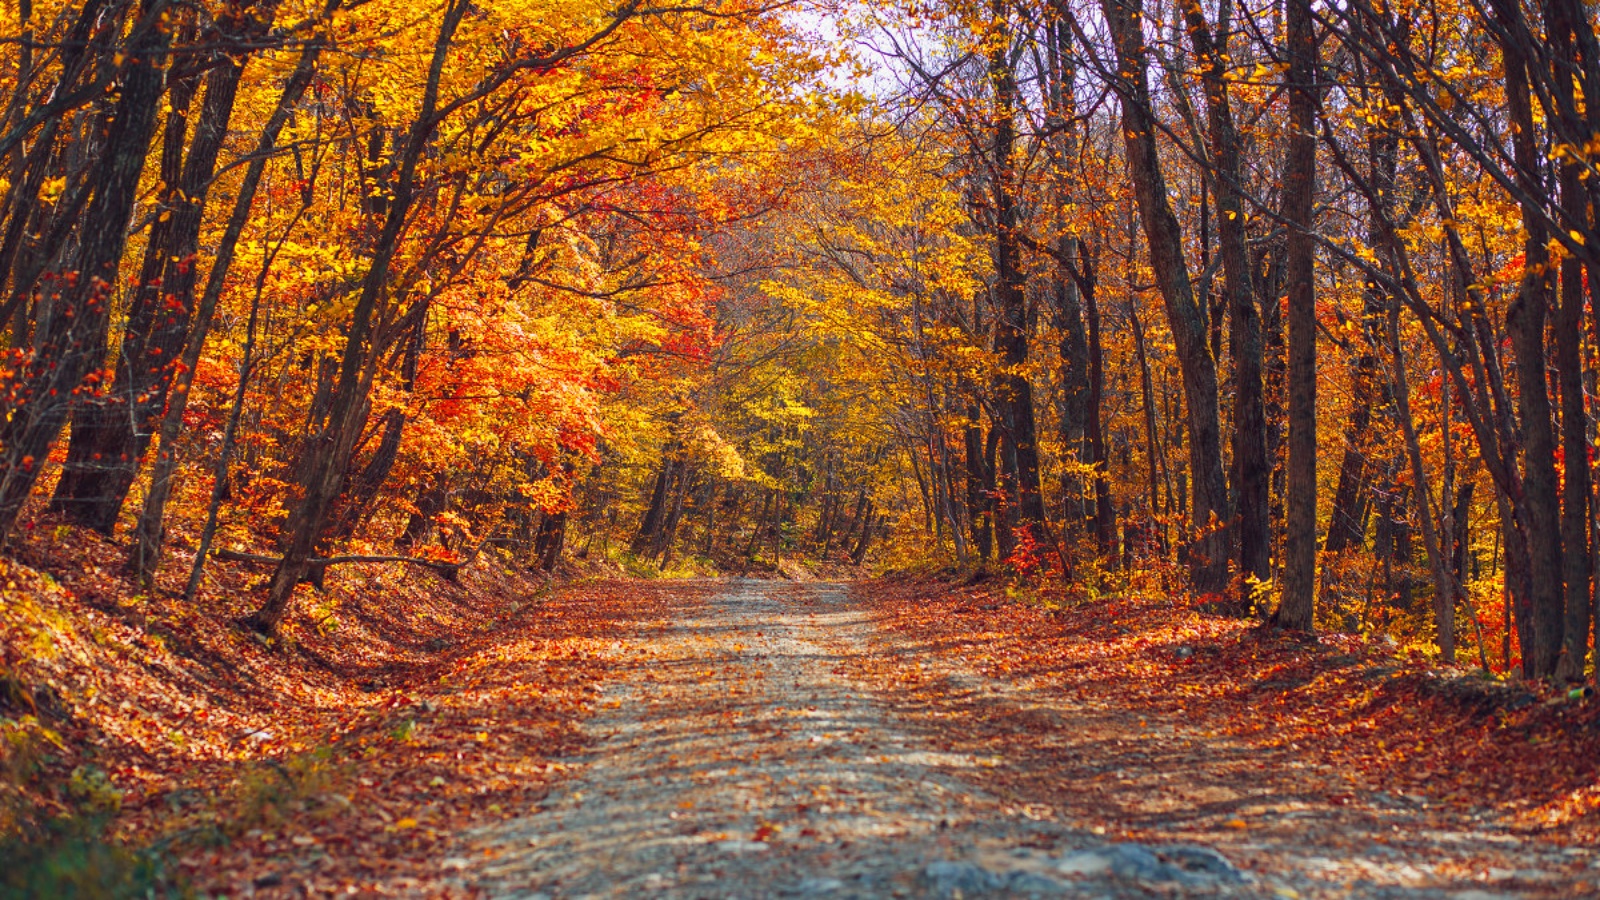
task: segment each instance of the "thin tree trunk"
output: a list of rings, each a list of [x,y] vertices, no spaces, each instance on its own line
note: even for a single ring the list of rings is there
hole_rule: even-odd
[[[251,627],[272,635],[286,612],[292,592],[305,575],[323,532],[328,510],[340,492],[348,460],[361,431],[373,379],[372,340],[379,304],[390,280],[390,270],[414,198],[418,165],[437,125],[436,112],[439,87],[455,32],[471,5],[461,0],[452,0],[446,7],[433,48],[433,56],[417,117],[401,153],[390,206],[352,314],[341,365],[340,376],[327,427],[310,437],[306,446],[307,474],[303,496],[283,527],[283,559],[272,575],[265,603],[246,620]]]
[[[1457,588],[1435,527],[1432,506],[1432,491],[1421,452],[1418,433],[1410,406],[1409,384],[1399,337],[1398,321],[1399,309],[1397,304],[1390,311],[1388,329],[1393,372],[1392,391],[1395,399],[1397,416],[1401,425],[1413,482],[1412,492],[1434,583],[1436,637],[1443,661],[1452,665],[1455,659],[1454,610]]]
[[[1116,46],[1118,71],[1122,73],[1116,84],[1122,107],[1123,131],[1128,167],[1150,251],[1150,259],[1167,311],[1182,374],[1189,425],[1188,446],[1193,495],[1192,519],[1194,536],[1189,562],[1195,588],[1204,593],[1224,590],[1228,577],[1228,544],[1223,528],[1230,514],[1222,462],[1216,365],[1209,348],[1205,318],[1197,303],[1183,252],[1184,241],[1180,224],[1173,212],[1157,146],[1157,126],[1151,103],[1143,24],[1143,0],[1100,0]]]
[[[214,482],[205,522],[185,590],[185,601],[192,603],[198,593],[206,560],[215,535],[221,505],[227,489],[232,449],[242,415],[255,361],[254,354],[261,302],[267,276],[281,246],[281,241],[263,262],[252,299],[238,370],[238,380],[214,470]]]
[[[1095,534],[1101,554],[1115,556],[1117,543],[1115,518],[1110,488],[1109,462],[1106,451],[1102,415],[1104,396],[1104,356],[1101,341],[1101,326],[1094,267],[1086,256],[1083,261],[1084,282],[1082,294],[1087,315],[1089,371],[1088,417],[1086,427],[1091,462],[1095,470],[1093,486]]]
[[[306,46],[254,148],[253,157],[240,184],[231,216],[215,252],[204,292],[193,317],[193,329],[186,341],[182,358],[161,425],[156,461],[136,529],[130,562],[142,586],[150,587],[159,564],[164,531],[165,510],[178,464],[176,444],[183,427],[183,418],[205,341],[266,166],[280,134],[311,81],[323,44],[314,40]],[[340,0],[329,0],[323,13],[332,12]]]

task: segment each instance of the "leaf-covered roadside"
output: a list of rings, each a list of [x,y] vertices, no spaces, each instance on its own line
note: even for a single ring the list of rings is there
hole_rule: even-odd
[[[245,571],[222,572],[224,588],[195,606],[135,594],[118,573],[115,548],[92,537],[59,542],[41,536],[26,553],[50,561],[49,571],[7,562],[0,625],[3,672],[4,831],[13,836],[63,816],[107,818],[110,841],[130,848],[157,847],[167,881],[209,895],[299,896],[320,891],[459,893],[459,835],[471,828],[530,812],[579,740],[578,727],[603,680],[627,671],[616,638],[657,628],[669,616],[663,591],[643,594],[619,583],[555,589],[494,565],[477,565],[457,583],[392,567],[351,568],[331,581],[314,612],[271,647],[231,623],[249,610]],[[670,592],[692,603],[696,588]]]
[[[1136,734],[1165,722],[1170,745],[1173,725],[1208,744],[1238,749],[1234,789],[1245,787],[1252,778],[1285,773],[1297,803],[1324,808],[1346,806],[1363,796],[1382,795],[1437,816],[1483,821],[1562,844],[1591,846],[1600,834],[1600,705],[1531,684],[1497,684],[1347,634],[1299,637],[1259,627],[1252,621],[1202,614],[1177,597],[1131,596],[1083,602],[1068,609],[1009,600],[996,582],[967,586],[924,580],[893,580],[857,586],[874,605],[898,650],[865,662],[928,718],[958,718],[961,726],[943,733],[1051,763],[1050,726],[1037,713],[984,702],[984,697],[950,689],[948,665],[963,666],[1040,696],[1063,698],[1076,709],[1104,711]],[[1115,833],[1141,834],[1153,824],[1116,796],[1095,792],[1101,803],[1077,811]],[[1073,773],[1103,777],[1083,760],[1056,759],[1053,798],[1067,807],[1085,796]],[[1254,828],[1220,805],[1211,828]],[[1156,757],[1142,757],[1144,768],[1159,769]]]

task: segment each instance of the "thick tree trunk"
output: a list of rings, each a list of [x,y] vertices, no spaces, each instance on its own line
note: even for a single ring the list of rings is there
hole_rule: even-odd
[[[1289,121],[1288,156],[1285,169],[1284,216],[1288,223],[1286,255],[1288,350],[1287,372],[1289,433],[1285,501],[1286,535],[1282,599],[1272,621],[1281,627],[1309,631],[1314,625],[1317,504],[1316,463],[1316,410],[1314,250],[1313,238],[1316,154],[1316,48],[1310,0],[1289,0],[1287,15]]]
[[[1055,242],[1055,273],[1050,285],[1052,325],[1057,335],[1059,437],[1064,457],[1075,454],[1077,462],[1093,454],[1085,436],[1090,417],[1099,413],[1090,397],[1090,354],[1077,267],[1082,265],[1083,243],[1071,230],[1070,216],[1074,184],[1070,174],[1081,150],[1081,127],[1076,101],[1076,80],[1078,72],[1066,0],[1051,0],[1053,8],[1045,25],[1048,102],[1045,117],[1046,130],[1055,136],[1046,144],[1052,166],[1052,200],[1060,216],[1054,225],[1063,232]],[[1094,512],[1087,512],[1085,484],[1072,468],[1063,476],[1061,488],[1062,519],[1075,529],[1080,520],[1093,520]]]
[[[1366,434],[1370,426],[1373,393],[1370,389],[1370,373],[1363,370],[1364,360],[1372,357],[1364,350],[1355,368],[1354,401],[1344,435],[1344,449],[1330,517],[1329,527],[1322,547],[1325,553],[1336,554],[1362,545],[1365,541],[1370,503],[1370,486],[1367,457],[1364,451]]]
[[[1580,682],[1585,676],[1590,625],[1590,596],[1591,558],[1589,541],[1591,490],[1587,412],[1582,361],[1583,314],[1585,303],[1584,264],[1575,257],[1564,258],[1560,266],[1561,298],[1553,330],[1560,389],[1564,470],[1561,530],[1565,610],[1563,651],[1554,674],[1566,682]],[[1570,215],[1582,221],[1588,201],[1587,192],[1580,179],[1580,165],[1569,160],[1562,163],[1561,181],[1562,199]]]
[[[160,23],[168,4],[163,0],[145,0],[124,64],[121,85],[108,128],[105,155],[97,167],[73,273],[39,320],[35,349],[21,397],[0,433],[0,546],[9,537],[47,457],[66,422],[73,402],[88,374],[103,363],[112,295],[127,238],[128,226],[165,91],[164,74],[168,62],[170,31]]]
[[[1452,517],[1454,524],[1450,561],[1451,568],[1455,584],[1459,587],[1465,585],[1469,577],[1473,577],[1469,564],[1471,537],[1468,525],[1472,501],[1475,490],[1473,482],[1470,477],[1461,479],[1457,486]]]
[[[1563,575],[1565,571],[1560,524],[1559,481],[1555,465],[1556,444],[1546,377],[1545,329],[1552,288],[1551,266],[1546,242],[1548,233],[1539,209],[1523,204],[1525,272],[1517,295],[1507,310],[1507,323],[1518,380],[1518,410],[1524,441],[1523,503],[1525,532],[1529,554],[1528,588],[1532,630],[1523,669],[1529,678],[1553,675],[1563,649],[1564,613]],[[1534,196],[1543,195],[1543,186],[1532,179],[1544,169],[1537,145],[1526,69],[1527,63],[1516,40],[1503,36],[1500,44],[1505,61],[1506,102],[1510,115],[1512,144],[1524,189]],[[1501,0],[1495,5],[1505,11],[1507,3]]]
[[[112,531],[167,404],[168,389],[190,333],[204,208],[233,113],[244,65],[223,53],[205,80],[204,98],[186,158],[182,154],[189,96],[194,89],[175,87],[164,158],[163,177],[168,190],[163,202],[164,215],[152,227],[144,269],[129,308],[112,388],[104,402],[83,405],[74,420],[72,437],[54,501],[74,521],[108,534]],[[226,21],[258,24],[229,40],[252,41],[272,20],[278,0],[257,3],[235,1],[222,14]],[[223,36],[212,31],[201,39],[220,40]]]
[[[534,568],[541,572],[553,572],[560,559],[560,554],[564,545],[568,520],[568,512],[563,511],[552,513],[545,513],[540,523],[533,547]]]
[[[662,450],[663,460],[653,484],[649,501],[640,525],[630,546],[630,551],[636,556],[656,555],[659,551],[660,537],[669,513],[669,506],[683,463],[678,458],[679,444],[675,440],[669,442]]]
[[[693,488],[693,482],[697,476],[686,469],[679,473],[672,502],[657,539],[653,555],[658,561],[659,568],[664,569],[669,565],[677,531],[683,515],[686,498]]]
[[[197,87],[192,77],[173,84],[168,92],[167,113],[159,162],[158,182],[168,189],[161,202],[167,213],[151,224],[140,272],[135,277],[133,295],[123,336],[121,352],[115,357],[115,380],[108,392],[81,400],[74,411],[67,452],[51,503],[51,509],[64,515],[69,521],[111,535],[120,503],[110,503],[116,470],[131,462],[122,435],[134,431],[139,413],[138,397],[130,391],[134,357],[129,356],[129,343],[142,343],[152,326],[152,311],[164,292],[162,274],[175,248],[175,217],[171,210],[182,189],[190,107]],[[148,352],[136,357],[140,363],[148,362]]]
[[[991,201],[993,205],[996,320],[994,342],[1003,370],[995,386],[1006,459],[1008,524],[1017,531],[1030,530],[1041,539],[1045,518],[1040,480],[1033,393],[1024,369],[1028,358],[1028,330],[1026,278],[1022,268],[1015,162],[1015,123],[1018,101],[1017,79],[1009,58],[1009,41],[996,40],[988,55],[988,75],[994,95]],[[994,0],[992,10],[997,22],[1005,22],[1007,0]]]
[[[981,567],[992,558],[994,549],[993,530],[993,498],[994,475],[989,461],[993,456],[985,453],[985,436],[980,420],[981,412],[975,404],[966,411],[970,421],[963,430],[966,468],[965,499],[972,542]]]
[[[862,564],[870,547],[870,543],[876,520],[874,504],[868,499],[865,507],[864,514],[861,518],[861,526],[860,533],[850,557],[852,564],[858,566]]]

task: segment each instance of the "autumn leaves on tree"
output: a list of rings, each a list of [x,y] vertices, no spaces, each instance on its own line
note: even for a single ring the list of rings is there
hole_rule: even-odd
[[[1595,308],[1600,61],[1593,11],[1574,0],[1352,4],[1039,0],[847,3],[387,0],[20,0],[0,18],[0,300],[5,340],[0,533],[12,542],[42,522],[84,527],[120,541],[144,585],[197,597],[216,558],[261,569],[255,628],[278,633],[302,588],[351,558],[388,560],[450,577],[489,548],[546,571],[571,558],[651,570],[742,571],[818,563],[957,564],[1082,593],[1116,589],[1136,570],[1231,615],[1261,615],[1286,628],[1376,631],[1527,676],[1586,677],[1595,616]]]
[[[740,154],[762,153],[813,117],[793,83],[815,67],[758,8],[721,3],[715,16],[690,7],[566,3],[438,4],[228,2],[201,4],[94,2],[8,8],[4,272],[9,346],[0,532],[11,535],[42,475],[53,476],[51,508],[72,523],[113,534],[147,461],[152,463],[131,554],[143,578],[153,578],[169,518],[201,541],[188,591],[193,596],[216,528],[226,544],[278,532],[275,569],[253,624],[274,631],[294,590],[375,517],[403,524],[402,543],[426,561],[459,566],[510,520],[563,513],[573,465],[599,438],[599,395],[635,378],[665,379],[712,340],[697,242],[723,220],[750,213],[734,192],[716,189]],[[476,525],[455,517],[438,495],[465,494]],[[187,465],[215,472],[214,485],[177,477]]]

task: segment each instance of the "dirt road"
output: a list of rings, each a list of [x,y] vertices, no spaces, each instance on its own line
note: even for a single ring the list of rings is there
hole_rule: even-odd
[[[539,809],[473,836],[466,882],[494,897],[1051,897],[1228,896],[1450,898],[1461,900],[1532,896],[1580,896],[1596,855],[1536,847],[1486,828],[1442,834],[1401,803],[1362,797],[1358,813],[1334,822],[1283,812],[1280,828],[1228,843],[1196,838],[1183,809],[1195,805],[1181,785],[1128,778],[1120,789],[1083,781],[1072,810],[1050,799],[1074,790],[1078,773],[1027,770],[1028,758],[1010,758],[1004,746],[955,753],[937,729],[959,728],[975,694],[989,707],[1026,704],[1067,742],[1088,730],[1090,715],[1021,688],[951,668],[943,673],[952,694],[969,698],[943,716],[906,716],[892,683],[873,681],[860,659],[899,651],[845,586],[795,586],[736,579],[666,633],[628,652],[638,665],[618,677],[587,726],[594,743]],[[1152,804],[1173,820],[1173,841],[1117,841],[1095,822],[1095,805],[1145,800],[1104,794],[1109,790],[1169,792],[1181,802]],[[1106,741],[1107,718],[1099,713],[1094,732],[1105,767],[1155,765],[1150,740],[1179,740],[1172,726],[1146,723],[1126,740]],[[1423,851],[1389,840],[1431,828]],[[1284,775],[1261,775],[1262,794],[1281,794]],[[1486,868],[1479,863],[1486,852],[1502,864]]]

